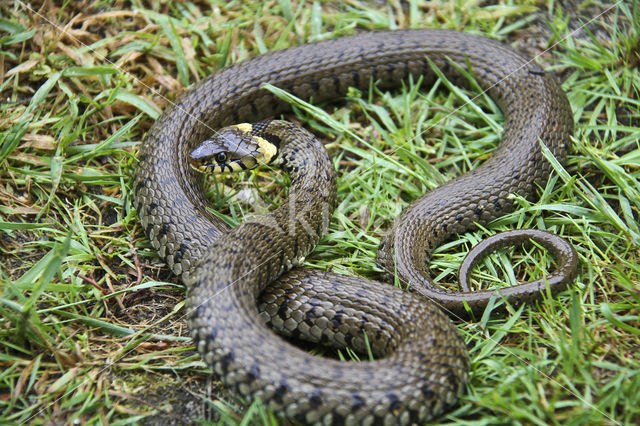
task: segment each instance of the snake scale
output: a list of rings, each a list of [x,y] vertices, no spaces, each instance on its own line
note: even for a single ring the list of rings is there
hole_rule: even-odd
[[[569,100],[551,76],[504,45],[482,37],[446,30],[404,30],[366,33],[299,46],[254,57],[216,72],[181,96],[154,124],[141,145],[134,181],[135,204],[143,226],[154,248],[186,285],[190,327],[202,357],[227,386],[248,399],[258,398],[277,413],[308,424],[412,424],[435,418],[452,406],[467,383],[469,361],[463,339],[440,307],[459,315],[482,311],[495,291],[448,293],[433,286],[427,271],[431,251],[451,235],[485,223],[512,210],[511,193],[530,198],[552,169],[542,155],[541,142],[562,162],[573,126]],[[427,57],[458,85],[469,86],[458,68],[472,71],[483,90],[487,91],[505,115],[504,133],[498,149],[479,167],[429,192],[402,212],[380,245],[378,263],[416,291],[409,293],[391,285],[297,267],[326,231],[335,200],[335,183],[332,166],[320,143],[306,131],[274,120],[270,130],[281,138],[279,155],[292,180],[288,201],[267,216],[253,218],[229,232],[229,226],[206,210],[201,176],[189,167],[189,154],[222,127],[243,122],[255,122],[290,109],[288,105],[260,87],[268,82],[304,99],[322,102],[344,95],[350,86],[366,90],[373,79],[382,88],[396,87],[410,76],[432,82],[435,77]],[[355,363],[319,358],[295,347],[273,333],[271,327],[284,334],[340,347],[366,349],[365,334],[378,360]],[[558,270],[547,277],[548,284],[562,289],[574,272],[577,258],[569,244],[559,245],[543,235],[541,241],[558,259]],[[546,281],[500,289],[500,294],[515,304],[537,299]],[[532,234],[494,239],[490,247],[536,237]],[[437,302],[431,304],[416,292]]]

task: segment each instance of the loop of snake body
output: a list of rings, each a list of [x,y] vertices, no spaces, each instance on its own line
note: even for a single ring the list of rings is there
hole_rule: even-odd
[[[513,209],[512,193],[530,198],[552,170],[542,153],[541,143],[563,162],[573,125],[568,99],[551,76],[504,45],[482,37],[446,30],[406,30],[367,33],[305,45],[258,56],[223,69],[195,85],[157,120],[143,142],[134,179],[135,204],[143,226],[154,247],[186,285],[190,327],[202,357],[227,386],[248,399],[257,398],[277,413],[307,424],[413,424],[435,418],[453,405],[468,379],[468,355],[457,329],[440,308],[461,315],[482,311],[492,297],[503,297],[516,304],[536,299],[547,284],[555,291],[564,287],[574,274],[577,258],[569,244],[559,244],[544,233],[542,242],[558,259],[559,268],[545,280],[495,291],[450,293],[436,288],[428,276],[428,261],[433,250],[450,236],[501,216]],[[378,264],[422,297],[390,285],[330,273],[297,268],[325,232],[335,203],[335,180],[332,166],[320,143],[304,130],[279,121],[269,122],[268,134],[277,141],[278,159],[292,181],[288,201],[269,215],[252,219],[229,232],[229,226],[207,211],[199,174],[189,165],[190,153],[222,127],[266,118],[288,110],[288,105],[260,87],[267,82],[305,99],[322,102],[344,95],[349,87],[366,89],[372,79],[383,88],[395,87],[410,76],[429,82],[435,78],[427,57],[457,84],[468,85],[459,68],[472,71],[483,90],[487,90],[505,115],[504,134],[495,153],[479,167],[429,192],[401,213],[380,246]],[[298,349],[274,334],[269,326],[284,334],[340,347],[366,350],[367,339],[379,360],[351,363],[319,358]],[[506,241],[537,238],[535,232]],[[503,244],[498,237],[489,247]]]

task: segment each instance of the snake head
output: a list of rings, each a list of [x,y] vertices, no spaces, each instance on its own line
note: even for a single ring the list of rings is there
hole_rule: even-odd
[[[251,169],[270,163],[277,157],[278,149],[276,145],[259,135],[253,124],[243,123],[226,127],[218,131],[212,138],[204,140],[189,154],[189,161],[192,167],[201,172],[207,172],[222,173],[227,171],[234,172]]]

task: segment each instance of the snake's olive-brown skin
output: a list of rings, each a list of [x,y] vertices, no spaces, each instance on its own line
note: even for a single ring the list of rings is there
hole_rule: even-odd
[[[188,167],[187,154],[222,126],[261,119],[286,110],[288,106],[260,87],[267,81],[300,97],[320,102],[342,96],[350,86],[366,89],[372,79],[384,88],[397,86],[410,75],[433,81],[427,56],[457,84],[467,83],[452,62],[464,69],[471,68],[482,88],[495,100],[506,117],[501,146],[481,166],[426,194],[402,213],[381,245],[378,261],[386,271],[395,272],[398,279],[452,312],[465,315],[464,300],[473,312],[481,311],[496,291],[447,293],[432,286],[427,270],[430,253],[450,235],[489,221],[513,209],[512,194],[530,197],[552,170],[541,153],[541,142],[562,162],[573,125],[568,100],[553,78],[503,44],[476,36],[443,30],[409,30],[363,34],[296,47],[255,57],[217,72],[180,97],[152,127],[142,145],[134,181],[136,208],[153,246],[187,285],[191,330],[204,359],[230,388],[249,398],[259,398],[278,413],[305,423],[364,424],[409,424],[432,419],[451,406],[466,383],[468,363],[465,347],[454,326],[432,303],[393,287],[356,278],[300,269],[279,276],[300,263],[326,230],[335,195],[330,162],[311,149],[314,142],[304,130],[289,129],[294,134],[280,155],[292,157],[285,167],[293,177],[289,201],[270,216],[252,219],[228,234],[228,226],[206,211],[199,176]],[[363,349],[364,332],[378,355],[392,354],[375,362],[345,363],[315,357],[288,344],[269,330],[260,315],[283,333],[335,345]],[[499,290],[510,302],[529,301],[539,296],[540,284],[530,287],[512,287]],[[567,274],[555,289],[564,287],[576,266],[572,249],[558,251]],[[257,307],[258,294],[264,289],[260,312]],[[311,171],[295,174],[303,164]]]

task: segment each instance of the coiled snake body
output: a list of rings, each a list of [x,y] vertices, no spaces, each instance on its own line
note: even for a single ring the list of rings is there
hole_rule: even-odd
[[[153,246],[187,285],[191,332],[204,359],[228,386],[247,398],[259,398],[278,413],[306,423],[367,424],[409,424],[435,418],[453,404],[467,381],[468,360],[465,345],[450,320],[433,303],[392,286],[319,271],[295,269],[325,233],[336,197],[332,166],[318,141],[303,130],[278,121],[271,122],[269,132],[280,141],[279,157],[292,180],[288,202],[268,216],[251,219],[231,232],[223,222],[206,211],[199,176],[189,167],[189,154],[216,129],[236,123],[260,120],[289,108],[260,86],[267,82],[317,103],[345,94],[349,86],[365,89],[373,78],[383,88],[396,86],[410,75],[434,80],[427,56],[455,82],[464,85],[466,81],[453,63],[464,69],[471,68],[479,83],[501,107],[506,120],[501,145],[481,166],[423,196],[400,215],[380,246],[378,262],[385,270],[395,272],[400,281],[454,313],[465,314],[464,301],[473,312],[481,311],[496,291],[447,293],[432,286],[427,271],[431,251],[450,235],[501,216],[513,207],[509,195],[532,196],[536,186],[547,179],[551,168],[542,155],[541,142],[562,162],[573,123],[568,100],[553,78],[502,44],[472,35],[440,30],[408,30],[363,34],[296,47],[259,56],[219,71],[179,98],[152,127],[142,145],[134,181],[136,208]],[[260,315],[282,333],[342,347],[366,350],[365,333],[376,355],[387,357],[371,362],[347,363],[315,357],[287,343],[272,333]],[[575,270],[575,256],[570,246],[543,242],[560,261],[559,270],[547,277],[548,283],[562,289]],[[546,282],[501,289],[500,294],[516,304],[537,298]]]

